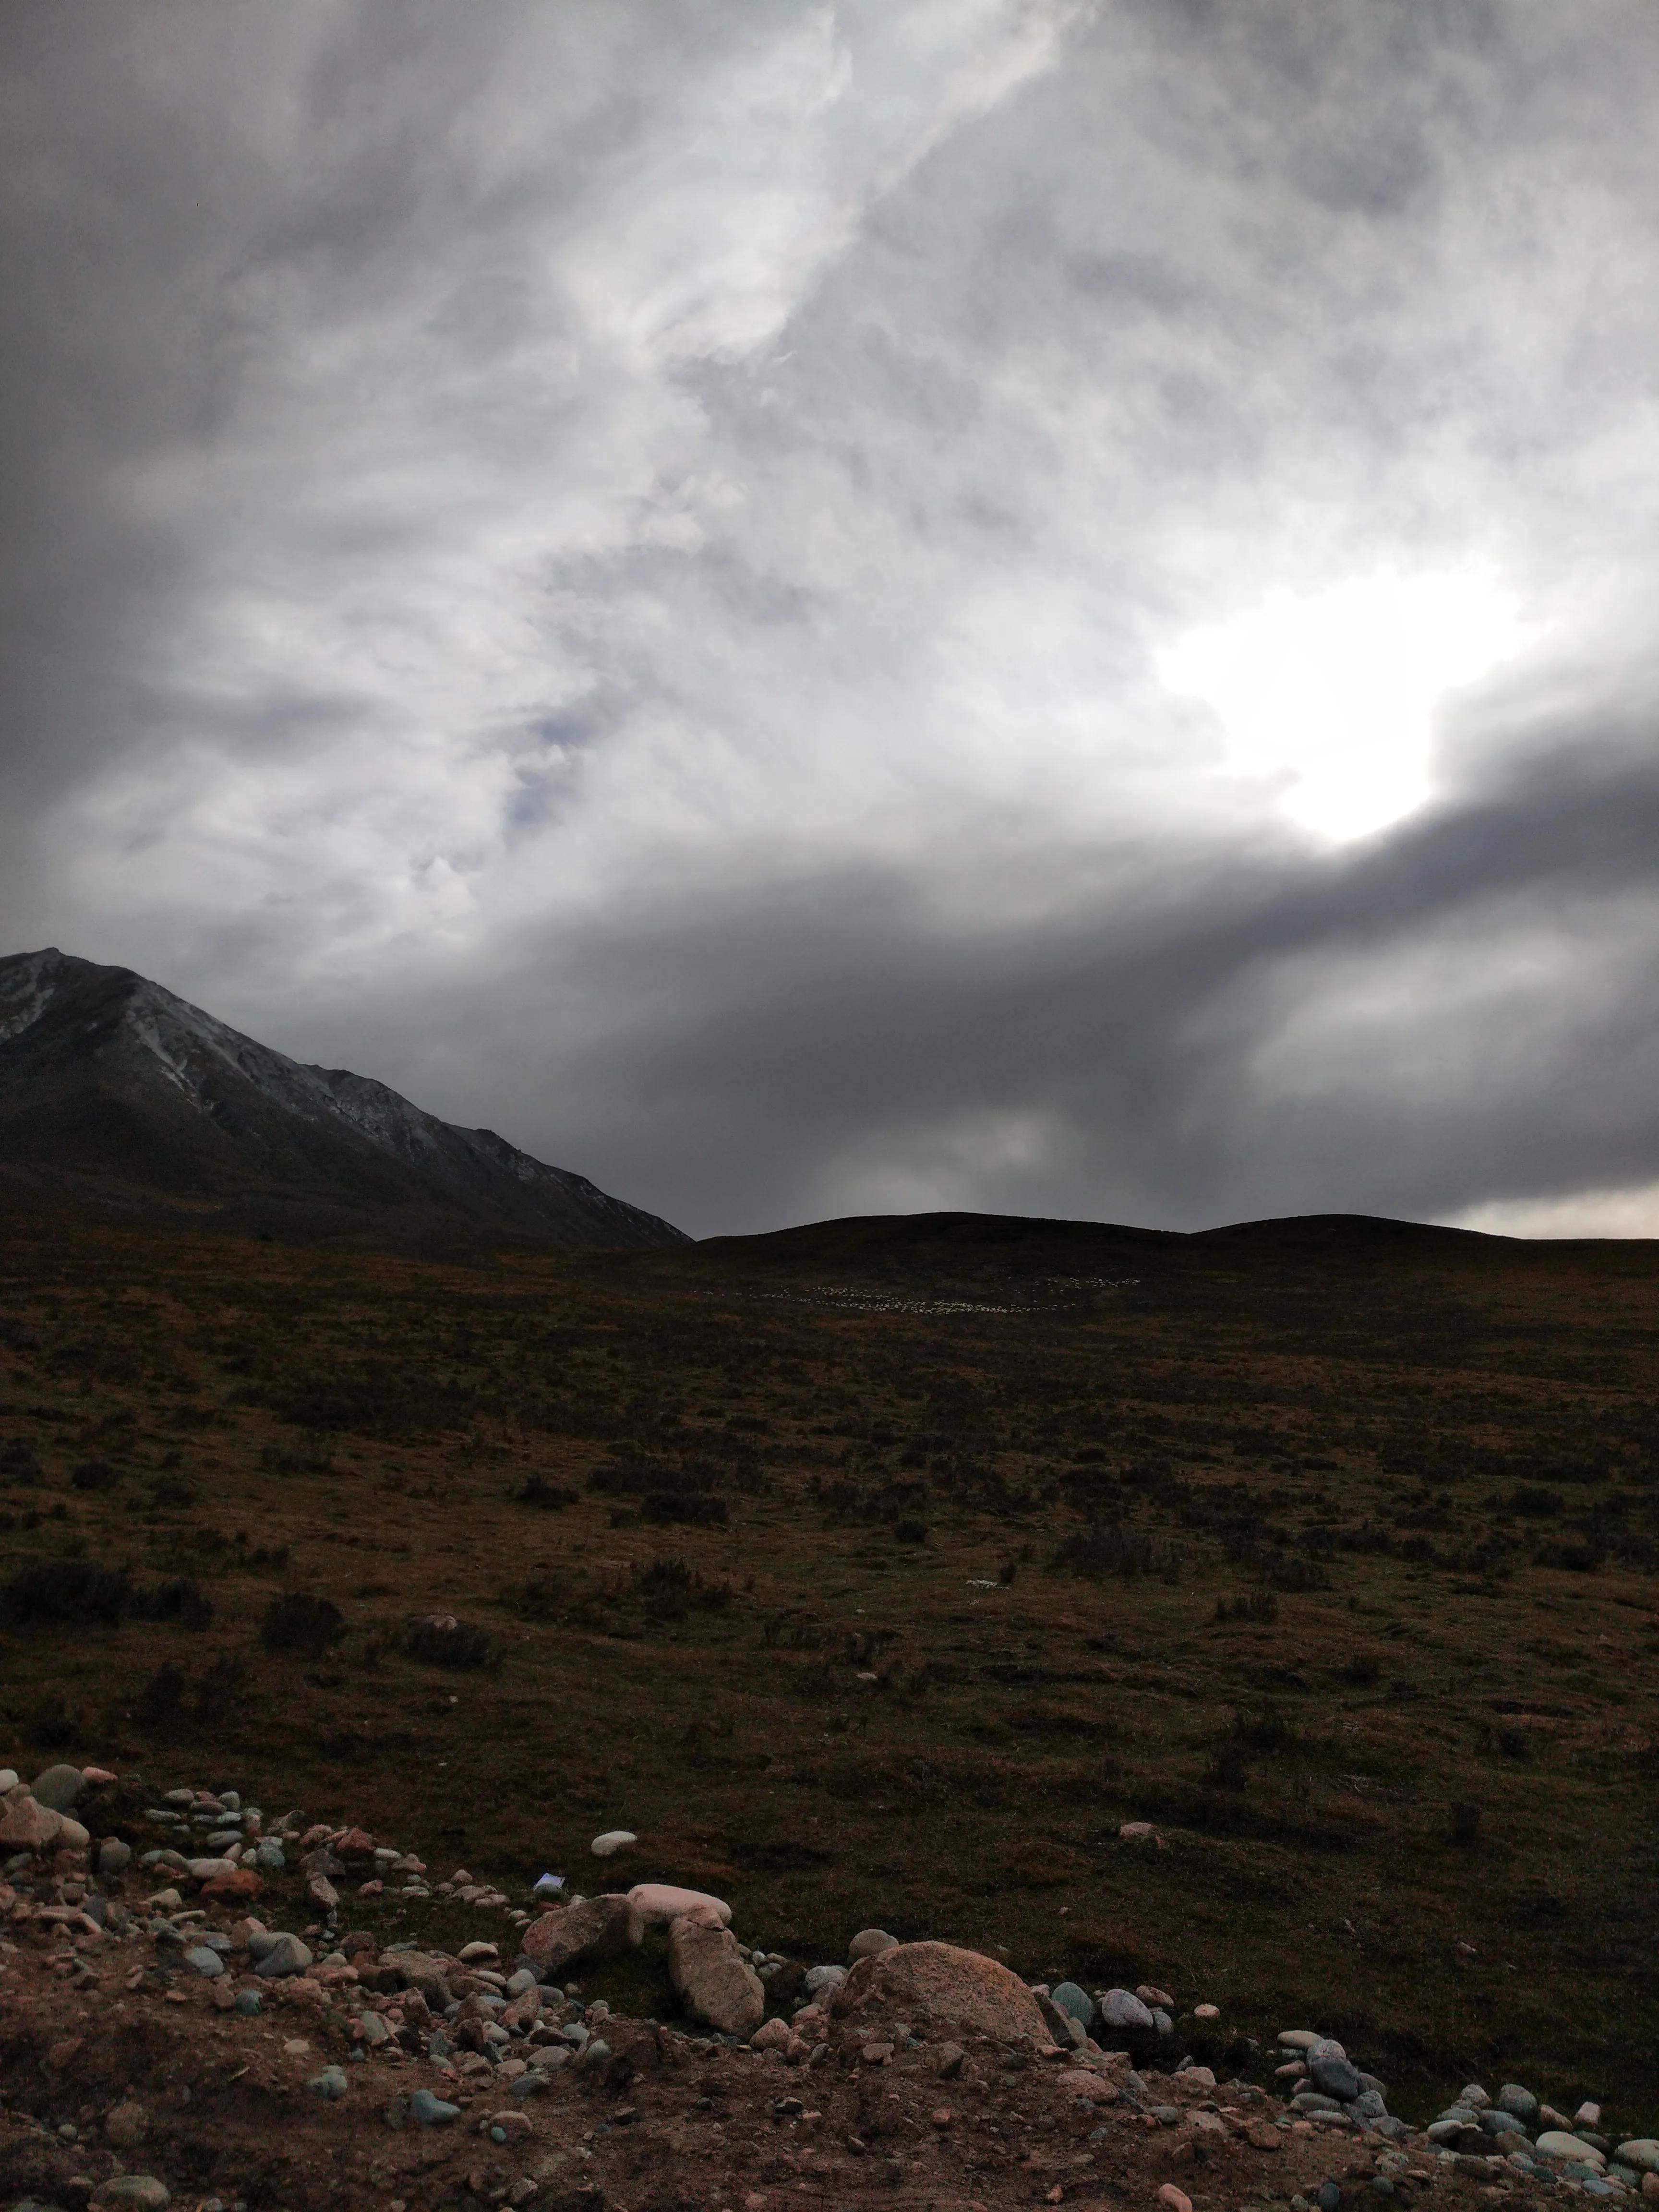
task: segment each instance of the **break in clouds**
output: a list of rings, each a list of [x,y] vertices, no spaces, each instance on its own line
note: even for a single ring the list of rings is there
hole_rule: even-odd
[[[1537,1231],[1659,1232],[1659,24],[1646,0],[297,0],[284,9],[15,0],[3,21],[3,760],[0,766],[0,950],[46,944],[140,969],[288,1052],[360,1068],[706,1234],[848,1212],[959,1205],[1188,1226],[1286,1212],[1352,1208]]]

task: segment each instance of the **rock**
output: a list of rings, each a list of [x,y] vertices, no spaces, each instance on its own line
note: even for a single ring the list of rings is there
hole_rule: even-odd
[[[1489,2094],[1479,2084],[1471,2083],[1465,2086],[1459,2094],[1457,2101],[1461,2106],[1472,2108],[1478,2112],[1485,2109],[1492,2101]]]
[[[1220,2008],[1210,2003],[1200,2003],[1194,2008],[1194,2020],[1209,2023],[1220,2019]]]
[[[1304,2029],[1280,2031],[1277,2039],[1281,2047],[1287,2050],[1306,2053],[1327,2039],[1316,2032]]]
[[[1165,2182],[1159,2186],[1157,2195],[1157,2202],[1166,2209],[1166,2212],[1193,2212],[1191,2201],[1185,2193],[1174,2185]]]
[[[9,1767],[0,1771],[0,1796],[20,1787],[20,1778],[16,1771]]]
[[[1358,2099],[1363,2093],[1358,2070],[1345,2057],[1328,2057],[1317,2048],[1309,2057],[1310,2075],[1317,2087],[1325,2094],[1345,2104]]]
[[[375,2049],[392,2039],[393,2032],[389,2023],[380,2014],[371,2011],[363,2014],[356,2023],[356,2031],[366,2049]]]
[[[252,1862],[255,1868],[264,1874],[279,1873],[284,1871],[287,1864],[286,1856],[281,1844],[270,1838],[264,1838],[258,1843],[252,1854]]]
[[[107,2179],[100,2187],[92,2201],[96,2206],[129,2208],[131,2212],[165,2212],[171,2200],[167,2186],[153,2176],[122,2173]]]
[[[641,1943],[644,1927],[640,1913],[626,1894],[606,1894],[545,1911],[524,1929],[521,1939],[525,1954],[544,1971],[555,1975],[568,1964],[583,1957],[615,1955]]]
[[[113,1835],[106,1837],[100,1842],[97,1861],[98,1873],[102,1877],[112,1877],[124,1873],[131,1863],[133,1856],[131,1847],[121,1838]]]
[[[339,1905],[339,1894],[332,1882],[325,1876],[314,1874],[308,1878],[307,1888],[310,1898],[325,1913],[333,1913]]]
[[[234,2002],[234,2008],[239,2014],[246,2017],[256,2017],[259,2015],[262,2007],[261,1993],[253,1990],[244,1990],[237,1994]]]
[[[1133,1992],[1120,1988],[1115,1988],[1106,1992],[1101,2001],[1100,2017],[1104,2025],[1113,2027],[1152,2030],[1155,2025],[1152,2013]]]
[[[225,1972],[224,1962],[216,1951],[204,1945],[189,1948],[184,1953],[185,1961],[199,1974],[210,1978],[216,1978]]]
[[[668,1936],[671,1981],[691,2009],[716,2032],[747,2039],[760,2025],[765,2012],[765,1986],[739,1954],[736,1939],[713,1912],[696,1911],[682,1916],[672,1924]]]
[[[1171,2009],[1176,2002],[1173,1996],[1166,1991],[1152,1985],[1139,1985],[1135,1993],[1144,2004],[1155,2010],[1158,2008]]]
[[[731,1905],[708,1893],[659,1882],[649,1882],[635,1885],[627,1894],[646,1926],[666,1926],[686,1911],[703,1907],[714,1911],[728,1927],[732,1918]]]
[[[939,2046],[936,2062],[936,2073],[939,2079],[952,2079],[959,2075],[965,2062],[966,2053],[963,2046],[953,2041],[947,2040]]]
[[[792,2039],[792,2031],[787,2023],[777,2017],[763,2022],[750,2039],[750,2047],[762,2051],[772,2049],[786,2050]]]
[[[1482,2112],[1480,2117],[1480,2124],[1485,2131],[1495,2136],[1505,2137],[1512,2136],[1526,2141],[1526,2134],[1521,2122],[1511,2113],[1493,2106]]]
[[[20,1788],[9,1795],[0,1816],[0,1844],[9,1850],[26,1850],[37,1851],[56,1845],[66,1824],[64,1816],[40,1802],[26,1790]]]
[[[55,1764],[36,1777],[32,1787],[33,1794],[38,1802],[59,1814],[71,1813],[88,1786],[85,1776],[81,1769],[69,1764]]]
[[[1537,2118],[1540,2108],[1538,2098],[1522,2086],[1507,2082],[1500,2089],[1497,2100],[1497,2106],[1524,2124],[1529,2124]]]
[[[417,1948],[382,1952],[377,1963],[376,1975],[385,1975],[393,1989],[415,1990],[427,2004],[446,2008],[453,2001],[446,1974],[446,1962]],[[386,1982],[377,1982],[376,1986],[386,1987]]]
[[[1316,2201],[1320,2212],[1339,2212],[1341,2198],[1341,2192],[1339,2184],[1328,2179],[1322,2184],[1318,2192]]]
[[[135,2149],[143,2139],[149,2126],[149,2116],[143,2106],[134,2100],[127,2100],[112,2107],[105,2118],[103,2130],[106,2138],[116,2150],[125,2153]]]
[[[1659,2174],[1659,2138],[1637,2138],[1626,2141],[1618,2146],[1614,2154],[1617,2161],[1641,2173]]]
[[[844,1980],[848,1969],[837,1964],[818,1964],[809,1969],[804,1978],[804,1987],[808,1995],[815,1996],[826,1990],[832,1992]]]
[[[1352,2101],[1350,2109],[1356,2118],[1373,2120],[1387,2117],[1386,2102],[1381,2092],[1370,2089],[1363,2089],[1359,2096]]]
[[[632,1832],[619,1829],[605,1832],[593,1838],[590,1846],[591,1855],[601,1858],[608,1858],[628,1850],[637,1843],[639,1838]]]
[[[421,2087],[412,2092],[408,2103],[409,2116],[422,2125],[447,2124],[459,2118],[459,2106],[439,2099],[429,2088]]]
[[[1050,2001],[1058,2010],[1067,2014],[1086,2029],[1093,2026],[1097,2014],[1096,2006],[1087,1992],[1073,1981],[1063,1981],[1050,1991]]]
[[[1217,2083],[1213,2070],[1206,2066],[1190,2064],[1179,2070],[1179,2079],[1183,2086],[1189,2088],[1215,2089]]]
[[[287,1933],[278,1933],[273,1936],[259,1939],[261,1953],[257,1958],[255,1970],[263,1978],[274,1979],[301,1972],[313,1964],[313,1953],[300,1938]]]
[[[238,1864],[204,1883],[201,1895],[218,1902],[244,1904],[251,1903],[263,1893],[265,1884],[261,1875],[252,1868]]]
[[[1021,1979],[998,1960],[940,1942],[897,1944],[861,1959],[852,1967],[835,1995],[830,2011],[838,2019],[871,2009],[934,2028],[965,2029],[1004,2043],[1048,2045],[1051,2039],[1037,2000]]]
[[[896,1946],[898,1940],[880,1929],[866,1928],[854,1936],[848,1947],[848,1964],[855,1965],[866,1957],[872,1956]]]
[[[459,1962],[464,1965],[474,1965],[481,1963],[495,1964],[499,1959],[498,1947],[495,1942],[478,1940],[465,1943],[456,1955]]]
[[[1553,2160],[1581,2160],[1589,2164],[1599,2173],[1605,2164],[1603,2154],[1577,2136],[1557,2130],[1550,2130],[1540,2134],[1534,2145],[1534,2155]]]
[[[1601,2118],[1601,2108],[1599,2103],[1588,2100],[1581,2104],[1574,2117],[1576,2125],[1590,2129],[1599,2129]]]
[[[340,2099],[347,2094],[349,2085],[347,2075],[338,2064],[329,2064],[316,2075],[309,2079],[307,2086],[315,2094],[330,2101]]]

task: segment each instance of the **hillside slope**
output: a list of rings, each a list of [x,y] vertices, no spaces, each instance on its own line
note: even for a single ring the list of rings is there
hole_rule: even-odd
[[[244,1035],[129,969],[98,965],[51,949],[0,959],[0,1161],[36,1174],[236,1212],[263,1207],[275,1220],[463,1216],[479,1224],[556,1244],[638,1247],[680,1243],[683,1233],[569,1171],[538,1162],[489,1129],[461,1129],[423,1111],[385,1085],[347,1071],[301,1064]]]

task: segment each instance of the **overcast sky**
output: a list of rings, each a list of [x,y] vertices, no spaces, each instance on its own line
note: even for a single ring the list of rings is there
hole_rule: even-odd
[[[1349,1208],[1537,1231],[1659,1232],[1659,14],[1643,0],[9,0],[0,21],[1,951],[46,945],[137,968],[290,1054],[364,1071],[707,1234],[853,1212],[965,1206],[1179,1226]]]

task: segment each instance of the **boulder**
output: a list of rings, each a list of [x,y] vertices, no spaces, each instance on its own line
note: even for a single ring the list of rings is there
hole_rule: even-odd
[[[299,1938],[289,1933],[278,1933],[260,1940],[254,1971],[264,1978],[273,1979],[301,1973],[313,1963],[313,1955],[307,1946]]]
[[[881,1929],[867,1928],[856,1934],[848,1947],[848,1960],[849,1966],[896,1945],[897,1940]]]
[[[252,1868],[238,1864],[209,1879],[204,1885],[200,1895],[216,1901],[241,1905],[252,1902],[262,1894],[264,1886],[262,1877]]]
[[[639,1839],[634,1832],[618,1829],[602,1832],[592,1839],[590,1848],[592,1856],[602,1858],[613,1856],[634,1846]]]
[[[669,1963],[672,1984],[693,2013],[719,2033],[748,2039],[760,2025],[765,2014],[765,1990],[758,1977],[740,1956],[736,1939],[714,1912],[700,1910],[683,1915],[670,1926]]]
[[[382,1952],[374,1972],[377,1987],[384,1978],[390,1980],[394,1990],[414,1990],[427,2004],[447,2008],[453,1999],[447,1980],[447,1960],[417,1949]]]
[[[32,1786],[33,1795],[38,1802],[59,1814],[70,1814],[88,1787],[87,1780],[82,1770],[66,1763],[51,1765],[36,1778]]]
[[[49,1805],[38,1804],[33,1792],[21,1788],[8,1791],[0,1815],[0,1841],[9,1851],[42,1851],[57,1841],[60,1818]]]
[[[1603,2154],[1580,2137],[1559,2130],[1550,2130],[1540,2134],[1534,2145],[1534,2156],[1551,2160],[1578,2160],[1589,2164],[1599,2174],[1605,2164]]]
[[[729,1926],[732,1918],[731,1905],[708,1893],[659,1882],[647,1882],[636,1885],[628,1893],[629,1901],[636,1908],[645,1926],[666,1926],[688,1911],[703,1907],[715,1911],[723,1924]]]
[[[1521,2084],[1506,2083],[1501,2087],[1497,2101],[1499,2109],[1510,2114],[1523,2124],[1528,2124],[1536,2120],[1540,2109],[1538,2098]]]
[[[1626,2140],[1617,2147],[1614,2155],[1618,2162],[1640,2172],[1659,2174],[1659,2139],[1649,2138]]]
[[[1111,2027],[1150,2030],[1155,2027],[1153,2014],[1147,2006],[1133,1992],[1121,1987],[1106,1991],[1101,2001],[1100,2013],[1103,2022]]]
[[[1316,2048],[1310,2056],[1309,2063],[1311,2077],[1318,2089],[1345,2105],[1361,2096],[1363,2087],[1358,2070],[1346,2057],[1328,2055],[1323,2050]]]
[[[1058,2009],[1080,2023],[1085,2030],[1092,2027],[1096,2018],[1096,2007],[1086,1991],[1078,1984],[1068,1980],[1061,1982],[1050,1991],[1050,2001]]]
[[[644,1924],[639,1911],[626,1894],[605,1894],[547,1911],[522,1930],[523,1954],[545,1972],[554,1975],[573,1960],[589,1955],[614,1955],[641,1942]]]
[[[112,1877],[124,1873],[132,1860],[132,1849],[124,1839],[113,1835],[103,1838],[99,1845],[97,1864],[99,1875],[102,1877]]]
[[[1037,1999],[1015,1973],[995,1960],[945,1942],[900,1943],[857,1960],[835,1993],[830,2010],[836,2018],[878,2013],[940,2029],[964,2030],[1009,2044],[1025,2042],[1045,2047],[1053,2042]]]

